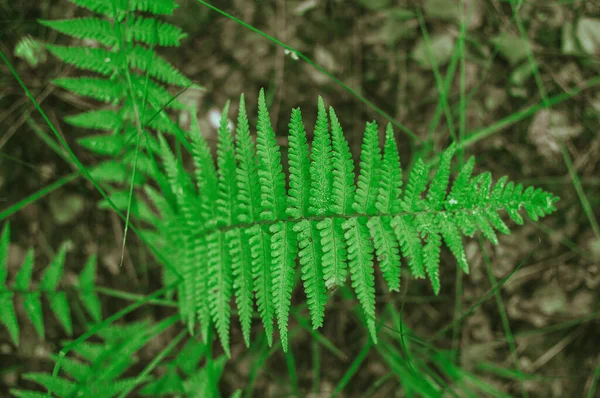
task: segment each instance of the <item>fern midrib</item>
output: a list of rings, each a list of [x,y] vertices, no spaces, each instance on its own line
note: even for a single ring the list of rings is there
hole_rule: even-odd
[[[340,219],[365,218],[369,219],[377,217],[384,217],[388,216],[393,218],[399,216],[399,217],[410,215],[416,216],[426,214],[434,215],[447,213],[448,214],[458,214],[462,213],[473,214],[482,211],[506,211],[506,206],[493,207],[489,205],[481,207],[480,206],[470,209],[448,210],[428,210],[412,211],[390,212],[380,212],[376,214],[351,213],[347,214],[341,214],[319,215],[309,216],[298,218],[287,218],[272,220],[261,220],[251,223],[240,223],[233,225],[225,226],[221,226],[214,228],[208,228],[200,232],[198,236],[204,236],[216,231],[221,231],[225,232],[237,228],[250,228],[256,225],[260,226],[273,225],[279,222],[283,222],[297,223],[305,220],[310,221],[322,221],[328,219]],[[525,202],[520,201],[519,208],[521,208]]]

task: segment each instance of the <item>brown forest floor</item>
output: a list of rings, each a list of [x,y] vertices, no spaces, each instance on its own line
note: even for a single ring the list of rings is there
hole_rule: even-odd
[[[584,211],[560,150],[563,141],[597,221],[600,214],[600,90],[593,87],[549,109],[515,121],[517,112],[543,102],[536,80],[523,71],[529,66],[508,1],[464,1],[472,13],[467,33],[466,88],[471,95],[467,105],[467,132],[487,127],[505,118],[512,122],[466,149],[466,155],[475,155],[478,169],[547,189],[561,197],[557,212],[540,222],[513,228],[512,236],[500,236],[500,246],[484,245],[495,278],[502,278],[531,254],[530,258],[501,291],[502,302],[514,336],[521,371],[537,375],[525,382],[525,389],[534,397],[577,397],[587,392],[600,363],[600,241]],[[382,0],[266,1],[215,1],[217,6],[301,51],[425,140],[430,138],[435,152],[450,144],[450,133],[444,115],[431,135],[428,129],[439,99],[434,73],[420,54],[423,37],[416,17],[403,22],[403,11],[422,6],[429,35],[441,44],[435,48],[443,77],[448,67],[447,43],[455,43],[459,33],[455,12],[443,0],[418,2]],[[253,114],[259,88],[267,89],[276,131],[285,136],[291,108],[301,106],[308,126],[313,125],[318,94],[336,110],[356,155],[365,122],[376,118],[381,126],[386,120],[312,66],[293,59],[273,43],[194,1],[186,1],[171,19],[189,34],[182,48],[164,51],[165,56],[207,91],[188,101],[196,101],[206,127],[209,113],[244,92]],[[95,205],[100,196],[81,178],[11,216],[14,240],[9,264],[18,264],[26,247],[39,246],[38,255],[47,259],[63,240],[70,239],[76,243],[71,263],[75,271],[88,253],[99,252],[99,285],[121,290],[149,292],[160,285],[158,271],[151,271],[147,281],[128,272],[136,261],[147,256],[139,241],[130,234],[125,267],[118,269],[123,229],[120,219]],[[73,170],[33,134],[35,124],[46,128],[4,65],[0,67],[0,208],[5,208]],[[549,97],[565,93],[600,74],[600,28],[590,40],[596,54],[572,55],[565,50],[566,31],[585,17],[600,20],[600,3],[593,1],[527,1],[519,13],[539,68],[539,76]],[[441,270],[443,291],[436,299],[425,281],[411,281],[403,295],[380,292],[378,303],[394,302],[399,306],[405,301],[403,321],[425,340],[454,319],[456,278],[453,259],[444,251]],[[467,370],[484,361],[506,369],[515,369],[497,303],[492,296],[462,323],[457,341],[461,351],[460,364]],[[47,61],[34,69],[22,60],[12,59],[22,77],[85,165],[94,164],[95,157],[76,145],[77,131],[71,131],[61,118],[94,105],[49,85],[49,79],[74,72],[48,55]],[[36,18],[63,18],[86,13],[66,1],[0,2],[0,49],[11,55],[18,40],[26,34],[48,41],[68,41],[38,26]],[[336,298],[327,310],[329,318],[321,331],[349,356],[347,362],[323,358],[321,389],[334,386],[364,344],[356,335],[356,320],[348,313],[349,305]],[[0,328],[0,368],[18,365],[28,371],[48,368],[47,353],[54,352],[61,337],[59,327],[48,322],[48,341],[42,342],[24,321],[21,347],[15,352],[4,329]],[[486,260],[476,238],[466,245],[472,273],[464,277],[460,301],[465,310],[482,298],[492,286]],[[255,388],[267,396],[286,396],[284,356],[276,353],[269,361]],[[373,349],[347,391],[365,391],[389,369]],[[312,381],[309,335],[304,331],[293,341],[300,386],[308,395]],[[227,367],[222,383],[225,392],[242,387],[251,364],[233,361]],[[518,380],[482,372],[480,377],[512,395],[522,395]],[[413,140],[398,131],[402,163],[408,166],[417,146]],[[458,73],[447,96],[458,125]],[[17,373],[1,373],[0,397],[19,381]],[[62,220],[66,197],[82,207]],[[394,383],[385,384],[373,396],[393,396]],[[575,319],[574,326],[553,331],[543,328]],[[107,298],[104,306],[114,312],[123,303]],[[243,350],[241,337],[233,339],[233,355]],[[452,348],[451,333],[437,344],[442,348]],[[137,318],[158,313],[150,309],[134,313]],[[149,347],[147,357],[157,354]]]

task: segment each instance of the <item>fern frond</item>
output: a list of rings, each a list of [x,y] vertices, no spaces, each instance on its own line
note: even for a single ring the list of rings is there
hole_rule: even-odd
[[[200,235],[209,240],[208,259],[210,263],[208,277],[196,276],[196,285],[208,279],[209,289],[205,290],[212,318],[222,343],[228,353],[230,278],[234,279],[234,289],[245,341],[249,343],[252,296],[250,289],[252,284],[268,343],[272,344],[273,322],[276,316],[283,348],[288,349],[288,321],[294,282],[294,263],[298,258],[312,324],[316,328],[323,324],[328,288],[344,284],[348,267],[351,275],[351,285],[359,301],[371,337],[376,343],[374,255],[379,264],[390,291],[399,290],[401,256],[407,263],[411,274],[416,278],[428,277],[436,295],[441,290],[440,263],[442,242],[446,244],[464,272],[469,272],[462,237],[478,232],[493,242],[498,241],[495,232],[510,233],[500,214],[505,211],[516,223],[523,222],[519,212],[523,209],[534,220],[555,211],[556,197],[542,190],[515,185],[502,177],[494,186],[489,172],[472,178],[473,159],[467,160],[448,192],[454,145],[442,154],[433,179],[429,177],[429,168],[422,159],[417,158],[403,190],[399,155],[392,129],[388,125],[382,158],[376,122],[367,124],[363,140],[358,181],[354,184],[354,164],[340,124],[332,108],[328,111],[332,126],[329,130],[323,100],[319,100],[317,122],[311,152],[307,141],[300,110],[293,109],[289,126],[289,189],[286,195],[280,152],[269,118],[262,89],[259,100],[256,154],[252,141],[242,95],[239,114],[235,152],[224,112],[217,151],[218,177],[209,149],[199,133],[193,135],[193,151],[201,203],[196,218],[201,220]],[[166,175],[173,175],[173,160],[165,160]]]

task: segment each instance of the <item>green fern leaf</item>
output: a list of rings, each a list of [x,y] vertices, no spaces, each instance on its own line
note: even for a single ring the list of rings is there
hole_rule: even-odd
[[[100,322],[102,319],[101,307],[100,302],[95,292],[96,259],[95,255],[90,256],[78,278],[78,284],[81,290],[80,298],[85,308],[96,323]]]
[[[126,38],[129,43],[132,40],[150,45],[169,46],[179,47],[180,41],[188,36],[177,26],[151,18],[147,18],[139,16],[131,18],[126,30],[127,36]]]
[[[309,211],[311,215],[320,216],[324,215],[328,209],[332,180],[332,149],[327,117],[327,113],[322,97],[318,98],[318,112],[312,145],[310,169],[311,180],[309,201],[310,205]]]
[[[47,44],[46,47],[52,54],[64,62],[75,66],[81,69],[98,73],[106,76],[110,76],[116,73],[122,66],[122,62],[118,53],[111,52],[101,48],[62,46]]]
[[[427,200],[429,207],[434,210],[438,210],[442,209],[448,188],[450,173],[452,156],[453,156],[456,150],[456,145],[453,144],[445,150],[440,159],[436,173],[430,186],[427,195]]]
[[[90,174],[93,179],[99,182],[108,182],[125,183],[132,177],[130,169],[127,164],[113,160],[107,160],[96,165],[90,169],[88,169]],[[143,184],[145,180],[141,172],[135,174],[134,184],[139,185]]]
[[[309,311],[311,315],[312,324],[314,329],[322,326],[327,298],[325,280],[322,261],[323,253],[321,242],[320,232],[316,227],[316,221],[302,221],[297,227],[300,259],[302,275]],[[326,110],[323,99],[319,96],[318,103],[318,111],[312,146],[310,168],[310,183],[308,216],[324,216],[328,210],[332,180],[332,150]]]
[[[30,248],[27,252],[21,268],[16,277],[14,286],[16,290],[23,293],[24,297],[23,303],[26,314],[31,321],[39,336],[44,340],[45,334],[45,330],[43,322],[42,307],[41,308],[40,292],[31,292],[31,279],[34,262],[34,251]]]
[[[399,242],[403,257],[407,259],[412,275],[416,278],[425,278],[425,271],[423,265],[421,241],[413,217],[409,215],[402,216],[400,215],[394,217],[391,223],[393,229]]]
[[[6,222],[2,230],[0,238],[0,289],[3,289],[6,281],[7,276],[8,264],[7,266],[10,241],[10,223]]]
[[[295,224],[293,228],[297,235],[299,249],[298,254],[302,277],[313,329],[323,326],[324,312],[327,299],[322,268],[321,263],[322,251],[319,232],[316,227],[316,224],[308,220],[304,219]]]
[[[184,253],[189,253],[195,247],[192,232],[197,226],[196,212],[199,206],[195,194],[192,182],[170,150],[166,141],[162,136],[159,136],[161,148],[160,151],[165,163],[168,179],[172,190],[176,195],[176,200],[182,216],[185,221],[183,228],[182,240]],[[196,313],[195,308],[197,300],[194,273],[195,261],[202,260],[186,254],[180,262],[178,271],[184,279],[182,284],[179,285],[180,305],[182,316],[191,331],[193,331],[196,317]]]
[[[234,276],[233,286],[243,335],[246,346],[249,347],[250,343],[250,332],[252,319],[253,305],[253,292],[252,261],[250,247],[241,228],[236,228],[227,232],[226,240],[230,243],[230,248],[233,278]]]
[[[514,221],[522,222],[521,209],[533,220],[555,211],[556,197],[542,190],[515,185],[502,178],[494,186],[489,172],[471,179],[473,159],[466,162],[447,195],[454,145],[444,152],[432,180],[423,159],[417,158],[402,193],[402,170],[392,129],[388,125],[382,159],[376,123],[368,123],[364,133],[358,182],[354,185],[354,163],[334,109],[329,110],[331,134],[328,129],[324,103],[320,98],[315,135],[310,153],[300,111],[294,109],[290,122],[289,168],[289,190],[286,196],[280,151],[269,117],[262,89],[259,100],[256,154],[252,141],[242,95],[241,99],[235,151],[231,134],[227,126],[227,111],[223,112],[217,151],[218,174],[208,147],[198,130],[196,118],[192,122],[193,155],[199,195],[197,207],[187,205],[181,198],[191,197],[181,164],[171,154],[163,159],[170,182],[169,193],[180,198],[171,201],[174,207],[159,211],[171,222],[191,225],[192,219],[183,217],[194,209],[196,230],[208,242],[194,243],[194,247],[206,248],[201,255],[183,243],[179,256],[209,259],[208,273],[197,268],[194,283],[209,304],[210,314],[222,343],[228,354],[231,283],[232,279],[245,341],[249,344],[252,305],[251,284],[256,295],[258,311],[263,323],[268,343],[272,344],[273,322],[276,315],[283,348],[288,349],[288,323],[294,280],[294,262],[298,257],[313,328],[323,325],[327,289],[344,284],[346,277],[346,262],[351,274],[351,284],[361,306],[371,338],[376,342],[374,253],[390,290],[398,290],[400,281],[400,252],[406,260],[411,273],[417,278],[428,277],[436,294],[440,291],[440,255],[442,241],[448,246],[462,270],[469,271],[461,235],[479,233],[493,242],[497,240],[495,230],[505,233],[510,231],[500,216],[505,210]],[[167,221],[155,221],[167,231],[178,231],[172,241],[179,245],[192,230],[165,228]],[[196,297],[196,310],[199,315],[204,311]],[[162,154],[170,151],[162,139]]]
[[[59,377],[55,377],[48,373],[27,373],[22,376],[26,380],[32,381],[36,383],[41,385],[49,391],[53,391],[53,393],[59,396],[64,397],[71,396],[75,392],[76,388],[76,384],[73,382]]]
[[[208,303],[211,307],[211,315],[216,326],[223,346],[228,356],[230,355],[228,345],[229,337],[230,308],[229,303],[232,287],[232,270],[231,257],[227,249],[230,245],[228,236],[217,232],[218,236],[209,235],[209,257],[215,256],[221,261],[209,261],[209,289],[215,297]],[[231,132],[228,126],[228,116],[229,102],[227,102],[223,110],[218,136],[217,160],[219,173],[218,188],[218,195],[216,203],[217,213],[217,225],[229,227],[237,218],[235,167],[235,157],[233,139]]]
[[[272,275],[271,267],[272,261],[270,243],[270,232],[266,229],[269,227],[256,224],[246,230],[251,250],[252,260],[252,269],[257,307],[262,320],[269,346],[272,346],[274,304],[273,300]]]
[[[344,222],[345,236],[348,247],[348,259],[351,276],[351,286],[355,291],[366,319],[369,332],[373,341],[377,344],[377,338],[375,326],[375,293],[373,269],[373,248],[369,237],[369,233],[363,218],[350,218]]]
[[[78,39],[86,39],[93,40],[107,47],[112,47],[118,44],[118,40],[113,26],[109,21],[92,17],[86,18],[77,18],[61,20],[39,20],[38,22],[42,25],[62,33]]]
[[[381,157],[379,146],[379,142],[376,122],[368,123],[367,124],[364,136],[361,155],[360,172],[358,179],[357,188],[354,202],[352,206],[355,211],[360,214],[376,214],[376,209],[375,205],[378,193],[378,175],[377,171],[380,167]]]
[[[351,153],[335,111],[330,106],[329,113],[331,121],[332,151],[332,173],[331,192],[329,204],[329,210],[332,214],[347,215],[353,212],[352,205],[354,201],[355,188],[354,181],[354,165]],[[347,253],[344,232],[342,225],[344,220],[335,218],[330,219],[326,218],[317,224],[320,233],[323,256],[322,261],[325,284],[328,289],[345,284],[347,277]]]
[[[379,212],[387,215],[372,217],[367,224],[372,236],[377,259],[390,291],[399,291],[400,283],[400,259],[397,239],[390,224],[391,218],[388,214],[399,209],[402,180],[402,172],[397,148],[391,124],[387,125],[383,159],[381,167],[379,190],[375,206]]]
[[[75,78],[62,78],[54,79],[52,82],[59,87],[73,92],[78,95],[85,97],[89,97],[107,103],[117,102],[125,97],[125,89],[121,82],[117,81],[109,81],[103,78],[83,77],[79,77]]]
[[[173,0],[129,0],[129,9],[138,11],[147,12],[158,15],[172,15],[174,11],[178,8],[178,4]]]
[[[399,201],[401,193],[402,179],[402,171],[397,147],[393,131],[391,124],[387,124],[383,159],[381,164],[380,181],[379,189],[376,203],[376,207],[379,212],[384,214],[388,214],[399,209]]]
[[[208,249],[208,289],[209,293],[208,300],[211,316],[215,325],[222,346],[227,356],[230,357],[229,342],[230,310],[229,301],[230,301],[232,285],[231,277],[232,273],[231,266],[231,260],[223,232],[216,231],[208,235],[207,239]]]
[[[355,198],[355,189],[354,179],[355,179],[353,158],[346,140],[343,131],[336,114],[332,107],[329,108],[332,128],[333,172],[332,191],[330,203],[330,211],[334,214],[340,214],[347,215],[353,213],[353,205]]]
[[[284,174],[282,170],[280,149],[276,142],[275,134],[272,128],[267,108],[263,89],[261,89],[259,97],[257,139],[258,173],[261,190],[261,201],[262,211],[260,216],[262,220],[269,221],[280,219],[285,217],[286,202]]]
[[[441,285],[439,275],[439,262],[441,241],[441,237],[436,232],[430,232],[426,239],[426,243],[423,250],[424,256],[424,266],[433,288],[435,295],[439,294]]]
[[[105,109],[101,110],[95,110],[71,116],[65,117],[65,121],[73,126],[90,129],[105,130],[113,131],[119,129],[123,124],[123,119],[119,112],[109,109]]]
[[[58,285],[63,273],[65,259],[67,251],[71,244],[70,242],[65,242],[60,247],[56,255],[46,269],[43,275],[39,286],[41,290],[47,293],[51,308],[57,319],[61,324],[68,335],[72,335],[72,323],[68,301],[64,292],[57,292]]]
[[[427,187],[428,179],[428,166],[423,162],[421,158],[418,158],[415,163],[409,175],[408,183],[405,190],[401,207],[404,211],[413,213],[422,210],[423,203],[421,196]]]
[[[373,248],[368,229],[366,225],[367,221],[363,216],[359,218],[351,218],[344,223],[345,235],[348,246],[348,259],[352,282],[352,286],[356,293],[367,321],[367,325],[373,341],[377,341],[375,326],[375,298],[373,256]],[[359,214],[366,214],[373,215],[377,211],[375,206],[377,197],[379,184],[377,171],[381,162],[381,156],[376,122],[367,123],[362,146],[360,168],[355,199],[352,207]]]
[[[236,148],[235,155],[238,165],[235,171],[237,194],[236,200],[238,205],[237,214],[237,221],[243,224],[259,218],[258,199],[260,194],[258,184],[257,165],[246,112],[243,94],[240,99],[236,134]],[[234,288],[237,306],[243,334],[246,345],[250,345],[250,331],[252,318],[253,296],[252,256],[250,246],[242,229],[233,229],[231,240],[232,269],[234,278]]]
[[[237,200],[239,205],[238,220],[241,223],[250,223],[260,218],[260,190],[257,161],[254,145],[250,133],[250,129],[246,113],[244,96],[241,94],[238,116],[238,120],[236,134],[236,159],[238,163],[236,170],[236,177],[238,192]]]
[[[198,212],[203,223],[205,229],[213,228],[216,224],[216,203],[218,196],[218,177],[211,156],[210,150],[199,129],[198,121],[194,112],[192,112],[192,155],[194,162],[197,188],[200,195],[199,208]],[[207,339],[211,316],[208,303],[205,298],[208,294],[208,265],[204,258],[200,257],[197,262],[195,271],[196,275],[194,281],[196,288],[196,310],[201,327],[201,332],[205,341]],[[205,239],[199,243],[197,255],[202,255],[208,253],[208,244]]]
[[[15,346],[18,346],[19,342],[19,334],[20,328],[17,320],[13,302],[13,293],[7,289],[5,285],[7,276],[8,264],[8,253],[10,242],[10,225],[7,221],[4,226],[0,240],[0,322],[5,325]]]
[[[3,286],[0,290],[0,322],[4,324],[8,331],[15,346],[19,346],[19,334],[20,328],[17,320],[13,302],[13,293],[4,289]]]
[[[131,78],[134,93],[140,101],[146,98],[149,104],[151,104],[156,110],[162,110],[163,108],[179,110],[186,110],[186,106],[176,99],[163,87],[155,82],[151,79],[147,79],[144,77],[139,77],[134,75]]]
[[[308,216],[309,212],[310,182],[310,162],[309,158],[310,154],[300,109],[293,109],[289,126],[289,150],[288,154],[289,172],[289,179],[288,206],[286,210],[287,215],[293,218],[300,218]]]
[[[135,46],[132,51],[127,55],[128,62],[131,67],[146,73],[151,77],[169,84],[173,84],[182,87],[187,87],[191,85],[191,81],[168,62],[157,54],[151,49],[145,48],[141,46]]]
[[[102,155],[116,156],[122,152],[126,146],[126,138],[122,135],[104,134],[102,135],[98,135],[85,137],[78,139],[78,143],[85,148],[97,154]]]
[[[153,14],[172,15],[175,9],[178,7],[173,0],[69,0],[73,3],[81,7],[85,7],[91,11],[103,14],[110,18],[115,18],[115,9],[117,12],[116,16],[120,16],[125,15],[127,11],[137,11],[148,12]]]
[[[388,216],[373,216],[367,223],[373,241],[376,257],[379,263],[383,276],[387,283],[390,291],[399,291],[400,287],[400,268],[401,262],[399,252],[399,246],[398,241],[391,226],[392,217]]]
[[[237,221],[237,188],[235,171],[236,167],[235,155],[233,137],[228,126],[228,118],[229,102],[227,102],[223,110],[218,134],[217,161],[219,173],[218,188],[218,197],[216,202],[218,218],[217,223],[222,226],[230,226]]]
[[[272,234],[271,243],[273,266],[272,274],[273,282],[273,299],[283,350],[287,352],[288,346],[288,337],[287,337],[289,313],[291,305],[291,297],[294,284],[294,268],[298,245],[297,245],[295,233],[293,231],[293,223],[279,222],[269,227]]]

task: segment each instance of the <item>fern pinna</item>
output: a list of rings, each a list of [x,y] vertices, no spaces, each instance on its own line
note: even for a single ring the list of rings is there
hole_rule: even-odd
[[[109,132],[78,139],[81,145],[98,154],[114,157],[99,164],[91,170],[93,177],[99,181],[123,183],[128,180],[132,167],[139,171],[134,177],[134,184],[142,184],[146,178],[153,175],[154,170],[151,158],[147,153],[158,149],[158,143],[152,135],[144,134],[148,128],[182,137],[184,132],[164,113],[163,109],[184,109],[183,105],[168,92],[165,85],[187,88],[193,86],[192,82],[154,50],[157,46],[178,46],[186,36],[179,27],[159,20],[157,16],[172,15],[177,6],[174,0],[70,0],[76,4],[102,16],[75,18],[60,20],[41,20],[41,24],[54,30],[83,41],[80,46],[46,44],[47,49],[60,60],[86,72],[94,72],[94,76],[61,77],[53,80],[54,84],[73,93],[109,104],[107,107],[93,110],[67,117],[66,122],[76,127]],[[119,197],[114,200],[120,204]],[[137,14],[142,11],[146,16]]]
[[[474,160],[470,157],[450,185],[451,160],[456,148],[453,144],[442,155],[432,178],[427,164],[418,158],[403,188],[400,161],[393,131],[388,124],[382,154],[376,122],[366,123],[357,179],[352,155],[335,112],[319,98],[317,120],[310,148],[300,110],[293,109],[289,125],[288,184],[283,171],[280,151],[269,117],[263,90],[259,97],[255,145],[252,140],[243,95],[240,102],[235,138],[228,124],[228,103],[223,112],[218,137],[216,169],[207,143],[194,122],[191,134],[196,186],[171,151],[165,139],[160,138],[161,152],[174,201],[170,204],[151,187],[147,191],[162,215],[161,224],[171,240],[183,279],[180,290],[180,309],[191,330],[198,319],[205,337],[210,323],[214,325],[225,351],[229,355],[230,299],[234,295],[245,341],[249,345],[254,296],[268,340],[272,344],[273,324],[277,321],[283,348],[288,348],[288,323],[297,259],[313,327],[318,329],[323,323],[329,288],[345,284],[348,275],[365,316],[371,337],[376,343],[374,263],[378,265],[390,291],[399,291],[401,260],[403,256],[414,278],[428,277],[436,295],[440,290],[439,266],[441,245],[445,243],[464,272],[469,273],[462,237],[479,231],[494,244],[498,243],[495,230],[508,235],[509,229],[498,213],[505,212],[515,223],[522,224],[521,208],[534,220],[551,213],[558,198],[548,192],[507,181],[505,176],[493,184],[491,174],[487,172],[472,177]]]

